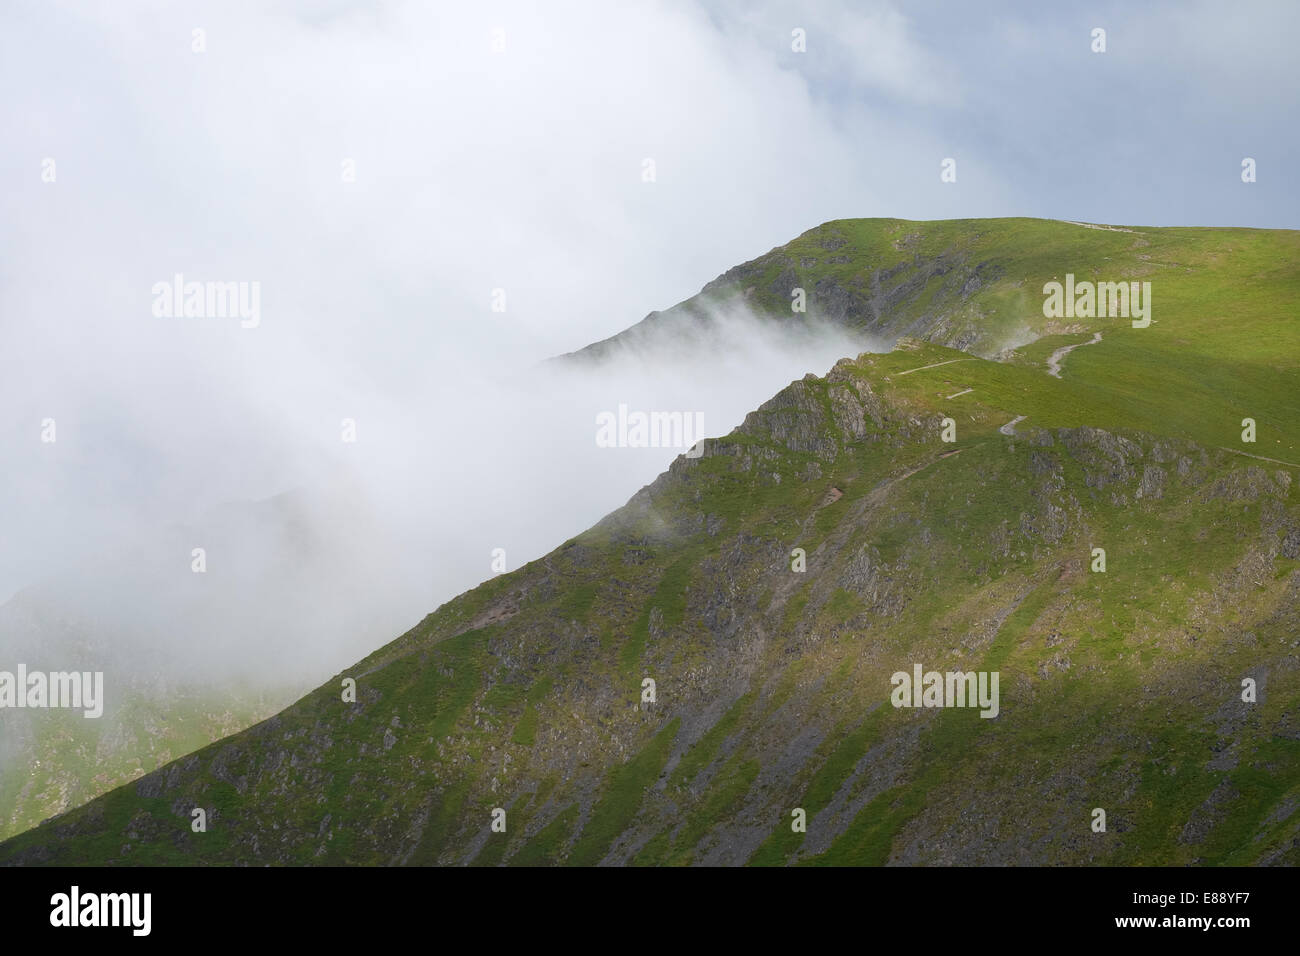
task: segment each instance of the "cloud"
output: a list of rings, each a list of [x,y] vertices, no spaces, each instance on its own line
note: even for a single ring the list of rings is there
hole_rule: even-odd
[[[363,621],[323,612],[292,641],[274,587],[233,582],[248,599],[244,630],[286,641],[280,661],[320,670],[381,640],[363,618],[388,630],[487,576],[490,548],[507,547],[510,568],[545,552],[621,503],[672,459],[664,449],[596,454],[594,412],[628,405],[704,411],[709,433],[723,433],[788,381],[855,349],[827,335],[801,344],[766,340],[741,316],[730,325],[738,350],[679,368],[626,365],[613,380],[548,380],[526,372],[542,359],[605,337],[696,292],[706,281],[828,219],[872,215],[929,218],[1032,214],[1093,221],[1297,224],[1300,207],[1282,171],[1295,153],[1293,59],[1275,36],[1291,15],[1264,6],[1213,42],[1222,15],[1209,6],[1153,13],[1103,6],[1114,53],[1098,59],[1085,50],[1091,13],[830,4],[796,15],[778,5],[586,4],[234,3],[16,3],[0,13],[0,125],[7,131],[0,176],[0,597],[71,567],[87,582],[96,562],[151,541],[188,574],[187,542],[150,529],[202,528],[221,503],[265,500],[291,489],[325,489],[309,517],[326,529],[349,500],[363,514],[352,562],[321,558],[349,548],[327,533],[316,546],[320,578],[289,576],[295,609],[346,593]],[[179,273],[196,281],[259,282],[262,320],[255,330],[223,318],[157,318],[151,308],[151,287]],[[1234,154],[1262,156],[1260,188],[1243,194]],[[203,639],[237,654],[249,635],[217,640],[233,619],[215,615]],[[1236,86],[1217,53],[1257,50]],[[298,553],[247,526],[248,553]],[[1217,122],[1232,132],[1221,156],[1196,151]],[[339,593],[339,582],[365,564],[375,584]],[[808,27],[808,53],[791,53],[790,28]],[[958,183],[940,184],[939,161],[959,161]],[[44,419],[57,421],[58,442],[39,441]],[[339,440],[345,418],[357,421],[357,442]],[[121,591],[145,601],[144,574]],[[55,161],[56,181],[42,182],[43,160]],[[505,312],[492,311],[494,289],[505,292]]]
[[[828,97],[866,95],[909,106],[926,105],[959,106],[963,92],[960,74],[943,58],[927,47],[916,34],[914,25],[898,6],[886,3],[849,3],[842,0],[829,0],[818,4],[792,3],[743,6],[717,4],[714,13],[725,26],[772,53],[774,60],[806,76],[812,91]],[[798,54],[792,49],[794,30],[803,30],[804,50]]]

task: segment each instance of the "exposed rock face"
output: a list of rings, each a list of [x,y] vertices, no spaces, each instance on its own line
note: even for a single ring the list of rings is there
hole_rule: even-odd
[[[966,415],[967,438],[953,446],[939,441],[932,410],[901,393],[864,358],[790,384],[696,460],[684,458],[594,528],[540,560],[462,595],[346,673],[358,679],[357,703],[343,703],[336,678],[275,718],[174,763],[0,847],[0,862],[442,863],[835,863],[909,864],[1297,862],[1296,719],[1300,571],[1283,564],[1300,548],[1300,510],[1275,471],[1176,439],[1090,428],[1025,427],[1014,439],[998,434],[1003,411]],[[974,708],[891,707],[892,676],[917,666],[938,672],[1000,673],[1000,712],[987,720]],[[188,832],[189,810],[209,809],[209,840]],[[1240,698],[1245,675],[1258,682],[1259,703]],[[1107,832],[1091,832],[1090,811],[1107,809]],[[490,811],[507,811],[506,834],[490,831]],[[1091,569],[1093,547],[1107,550],[1106,571]],[[807,833],[790,828],[793,809],[806,811]]]

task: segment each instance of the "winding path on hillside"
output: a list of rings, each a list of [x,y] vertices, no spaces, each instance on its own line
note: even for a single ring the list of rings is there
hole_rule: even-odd
[[[1066,223],[1097,230],[1132,233],[1136,233],[1134,229],[1101,224],[1088,223],[1076,221],[1065,221]]]
[[[1225,446],[1214,446],[1220,449],[1234,454],[1258,460],[1266,461],[1294,467],[1300,468],[1300,464],[1269,457],[1248,453],[1243,451]]]
[[[949,364],[953,364],[958,362],[971,361],[974,359],[965,358],[967,359],[954,359],[925,366],[919,367],[896,373],[899,377],[915,372],[938,367]]]
[[[1092,339],[1087,342],[1078,343],[1062,347],[1053,352],[1047,361],[1049,374],[1061,379],[1061,363],[1066,355],[1072,350],[1083,346],[1097,344],[1102,340],[1102,332],[1095,332]]]
[[[1027,416],[1021,415],[1016,417],[1011,421],[999,427],[998,431],[1002,434],[1015,438],[1015,431],[1014,426],[1021,421],[1023,421]]]

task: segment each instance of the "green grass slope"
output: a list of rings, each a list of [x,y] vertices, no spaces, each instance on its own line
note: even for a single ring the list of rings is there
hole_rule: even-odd
[[[695,460],[681,459],[621,509],[542,559],[451,600],[413,629],[266,722],[209,746],[0,845],[2,863],[523,865],[1247,864],[1300,862],[1300,549],[1297,233],[1275,231],[1168,229],[1107,230],[1033,220],[921,223],[831,222],[718,282],[759,303],[782,275],[884,302],[889,280],[916,286],[869,323],[906,336],[890,354],[865,354],[788,386]],[[1148,329],[1110,318],[1054,327],[1042,314],[1042,284],[1070,272],[1081,278],[1151,280],[1155,312]],[[894,709],[890,676],[923,669],[998,672],[1001,712],[992,720],[969,708]],[[1048,373],[1048,357],[1069,344],[1060,379]],[[1242,418],[1256,419],[1257,442],[1242,442]],[[207,832],[191,829],[192,810],[206,809]],[[344,677],[357,681],[357,702],[343,701]],[[1106,549],[1106,571],[1093,571],[1094,548]],[[806,552],[806,571],[792,570],[792,550]],[[892,256],[907,267],[880,279]]]
[[[293,697],[283,692],[216,690],[158,682],[145,686],[129,686],[98,721],[87,721],[79,711],[52,710],[40,712],[8,711],[0,725],[5,741],[4,772],[0,774],[0,839],[28,830],[44,820],[136,778],[204,745],[256,723]]]

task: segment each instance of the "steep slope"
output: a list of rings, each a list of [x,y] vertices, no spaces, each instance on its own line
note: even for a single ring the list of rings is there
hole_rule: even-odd
[[[216,685],[175,681],[156,671],[115,674],[110,701],[102,718],[87,720],[78,710],[6,710],[0,718],[0,838],[25,831],[40,822],[223,737],[243,729],[272,714],[297,695],[290,691],[245,686],[232,682]],[[77,659],[91,670],[106,670],[98,655],[77,654]],[[32,670],[52,670],[40,664],[50,656],[26,656]]]
[[[858,336],[864,350],[908,336],[991,358],[1036,339],[1081,330],[1087,320],[1046,318],[1042,310],[1042,284],[1071,272],[1081,279],[1151,281],[1156,295],[1155,323],[1176,312],[1192,331],[1202,318],[1220,320],[1239,312],[1255,319],[1237,336],[1235,353],[1294,356],[1297,352],[1266,348],[1251,339],[1262,319],[1274,327],[1283,318],[1276,295],[1280,281],[1294,294],[1295,233],[1281,230],[1121,227],[1020,218],[1000,219],[925,221],[863,219],[830,221],[706,284],[700,293],[664,311],[654,312],[619,334],[558,358],[559,363],[597,361],[622,351],[676,354],[726,347],[724,316],[745,312],[788,329],[829,324]],[[792,291],[804,289],[807,311],[792,312]],[[1288,328],[1289,342],[1295,343],[1295,328]]]
[[[1043,409],[1075,410],[1086,388],[931,346],[908,343],[892,354],[842,362],[829,376],[794,383],[694,461],[683,458],[618,512],[542,560],[469,591],[346,673],[358,681],[357,703],[344,703],[335,679],[273,719],[194,754],[0,846],[3,862],[430,863],[1295,863],[1300,857],[1300,681],[1300,510],[1291,470],[1164,434],[1069,425]],[[999,672],[1000,712],[987,720],[975,709],[894,709],[890,676],[914,668]],[[1012,412],[997,400],[964,402],[955,444],[940,440],[941,394],[972,386],[975,396],[1019,375],[1036,376],[1035,424],[1000,433]],[[193,807],[207,808],[209,832],[190,832]],[[1107,571],[1090,571],[1093,547],[1107,549]],[[1258,682],[1258,702],[1241,701],[1242,678]],[[807,834],[790,829],[793,808],[807,812]],[[492,809],[506,810],[506,832],[491,831]],[[1104,834],[1089,828],[1096,807],[1109,816]],[[807,571],[792,570],[791,549],[807,551]],[[642,703],[644,678],[656,680],[656,702]]]
[[[328,496],[289,493],[262,501],[226,504],[187,525],[143,532],[133,541],[115,541],[109,553],[86,556],[81,565],[25,589],[0,606],[0,670],[102,672],[103,714],[90,720],[77,710],[0,708],[0,839],[13,834],[277,712],[334,669],[398,629],[381,620],[361,621],[348,593],[330,593],[329,582],[355,582],[373,566],[366,553],[369,528],[356,518],[354,498],[342,509]],[[209,561],[202,574],[193,572],[191,548],[204,545]],[[385,593],[372,583],[372,598]]]
[[[970,320],[992,344],[1009,330],[1050,331],[1039,292],[1048,279],[1153,280],[1152,324],[1134,329],[1127,318],[1082,318],[994,361],[915,338],[792,384],[695,460],[681,459],[626,506],[545,557],[448,602],[413,629],[278,715],[0,845],[0,862],[517,864],[1050,863],[1300,863],[1300,501],[1294,488],[1300,428],[1300,235],[1255,230],[1105,230],[1027,220],[922,225],[970,244],[1006,225],[997,280],[978,289],[1020,290]],[[892,675],[922,669],[999,674],[998,716],[970,708],[893,708]],[[807,235],[880,229],[872,222],[830,224]],[[193,808],[207,809],[208,832],[190,830]],[[357,680],[356,703],[342,700],[343,677]],[[1256,421],[1256,442],[1242,442],[1243,417]],[[791,829],[794,809],[806,812],[807,833]],[[491,829],[495,808],[505,810],[506,832]],[[1096,808],[1106,811],[1106,831],[1092,830]]]

